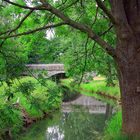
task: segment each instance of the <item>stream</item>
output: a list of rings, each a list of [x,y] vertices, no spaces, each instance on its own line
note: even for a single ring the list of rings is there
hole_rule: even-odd
[[[13,140],[99,140],[101,137],[102,136],[105,125],[106,118],[105,115],[105,111],[102,111],[106,108],[103,109],[103,106],[101,106],[102,108],[96,106],[96,111],[93,105],[91,109],[91,107],[91,106],[89,103],[88,106],[90,106],[90,110],[86,105],[84,105],[84,106],[80,104],[81,105],[77,104],[76,104],[75,100],[73,105],[71,102],[70,104],[66,103],[63,104],[61,110],[56,112],[53,116],[44,120],[39,121],[33,124],[27,128],[27,130],[16,138]],[[97,101],[96,104],[94,105],[97,105]],[[91,111],[91,110],[92,109],[94,111]]]

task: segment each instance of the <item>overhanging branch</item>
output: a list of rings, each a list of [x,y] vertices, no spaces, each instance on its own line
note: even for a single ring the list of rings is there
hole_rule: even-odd
[[[0,39],[6,39],[10,38],[15,37],[26,35],[28,35],[39,31],[51,28],[54,28],[59,26],[66,25],[66,23],[64,22],[62,22],[57,24],[44,26],[43,27],[37,28],[36,29],[25,32],[17,34],[4,36],[2,37],[0,37]]]
[[[30,10],[23,18],[19,23],[20,24],[16,25],[18,26],[13,29],[6,31],[2,33],[0,33],[0,36],[4,34],[10,33],[8,34],[10,34],[15,31],[19,28],[20,28],[22,24],[31,14],[34,10]]]
[[[98,36],[92,29],[85,25],[77,22],[69,18],[69,17],[65,15],[59,10],[49,4],[50,3],[43,1],[45,0],[40,0],[40,3],[41,1],[43,5],[46,10],[49,11],[61,19],[68,25],[72,26],[74,28],[78,29],[83,32],[87,33],[89,37],[90,38],[97,42],[101,47],[107,51],[107,53],[108,53],[114,57],[116,56],[115,49],[109,44]]]
[[[47,2],[45,0],[41,0],[39,1],[43,4],[37,7],[33,7],[23,6],[19,4],[12,2],[8,0],[4,0],[4,1],[16,6],[20,7],[21,8],[33,10],[46,10],[55,15],[64,21],[63,23],[55,24],[56,25],[51,25],[39,28],[29,31],[17,34],[6,36],[0,37],[0,39],[6,39],[8,38],[20,36],[30,34],[41,30],[46,29],[53,27],[55,27],[67,24],[68,25],[72,26],[72,27],[88,34],[88,37],[92,39],[98,43],[101,47],[107,51],[107,53],[108,53],[114,57],[116,56],[115,49],[109,44],[98,36],[91,28],[86,25],[79,23],[71,19],[67,16],[65,15],[59,10],[52,6]],[[107,14],[110,16],[110,13]]]
[[[113,27],[113,25],[111,25],[108,29],[103,32],[98,35],[101,36],[102,36],[108,33]]]
[[[11,1],[7,0],[2,0],[12,5],[16,6],[20,8],[34,10],[43,10],[42,5],[34,7],[32,7],[21,5],[17,3],[15,3]]]

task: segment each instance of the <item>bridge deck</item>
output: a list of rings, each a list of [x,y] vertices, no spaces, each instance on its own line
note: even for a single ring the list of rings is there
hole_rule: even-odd
[[[65,73],[64,66],[64,64],[28,64],[25,66],[31,70],[46,70],[48,74],[47,76],[50,77],[57,74],[64,73]]]

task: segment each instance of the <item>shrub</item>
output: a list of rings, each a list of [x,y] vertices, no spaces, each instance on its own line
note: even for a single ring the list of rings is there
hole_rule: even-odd
[[[0,135],[4,135],[6,131],[8,131],[13,134],[16,134],[21,128],[23,124],[21,117],[20,111],[17,110],[12,108],[11,106],[5,105],[3,106],[1,106],[0,111]]]
[[[28,112],[30,116],[35,117],[42,117],[43,113],[44,112],[48,112],[52,110],[53,109],[59,108],[61,103],[61,92],[58,86],[53,82],[49,80],[44,80],[43,86],[37,79],[36,79],[32,77],[27,77],[20,79],[20,82],[19,82],[15,80],[13,85],[13,89],[12,89],[15,94],[14,99],[12,100],[16,101],[19,97],[20,99],[20,104],[21,104],[23,108],[25,108],[27,112]]]
[[[5,133],[5,131],[10,130],[10,132],[15,133],[16,133],[20,130],[23,125],[22,115],[22,109],[24,109],[31,118],[40,118],[44,116],[44,113],[52,112],[54,110],[58,109],[60,106],[62,100],[61,93],[61,92],[58,86],[53,82],[49,80],[44,80],[40,82],[40,81],[32,77],[25,77],[11,81],[11,83],[10,87],[5,83],[3,83],[0,87],[0,135],[1,135]],[[16,109],[14,106],[15,102],[16,103],[18,102],[20,106]]]

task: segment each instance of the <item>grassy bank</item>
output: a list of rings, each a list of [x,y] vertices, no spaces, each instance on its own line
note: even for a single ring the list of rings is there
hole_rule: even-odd
[[[72,79],[66,79],[61,81],[61,84],[67,87],[71,90],[75,90],[80,93],[84,95],[91,96],[92,96],[105,102],[108,102],[114,104],[114,102],[118,102],[120,98],[120,93],[118,84],[115,85],[117,86],[112,87],[106,86],[106,84],[105,79],[97,79],[92,81],[88,83],[82,83],[79,85],[75,83],[74,83]]]
[[[116,113],[115,113],[111,119],[106,122],[106,126],[104,130],[104,135],[102,139],[103,140],[139,140],[139,138],[134,137],[130,136],[127,136],[123,134],[121,130],[122,130],[122,112],[120,111]]]
[[[30,123],[35,120],[40,119],[44,117],[44,115],[48,114],[55,110],[59,108],[62,100],[61,93],[59,88],[54,82],[46,80],[40,81],[42,80],[39,81],[34,78],[30,77],[25,77],[17,80],[17,79],[10,82],[9,86],[5,83],[1,83],[0,90],[0,137],[6,133],[6,134],[11,136],[13,135],[17,135],[23,126],[26,126],[27,123]]]
[[[121,135],[122,121],[122,114],[120,110],[119,112],[117,112],[108,122],[107,120],[106,126],[104,130],[104,135],[103,140],[121,140],[119,139],[124,140],[120,138],[125,138]]]

